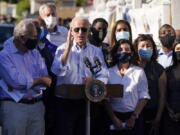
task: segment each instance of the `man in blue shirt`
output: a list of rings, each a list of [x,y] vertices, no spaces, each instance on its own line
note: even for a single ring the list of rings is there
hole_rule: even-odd
[[[58,47],[52,67],[52,72],[57,75],[57,85],[68,84],[84,84],[91,80],[95,78],[104,82],[107,83],[108,77],[108,71],[106,67],[101,49],[91,44],[86,42],[89,31],[90,25],[88,20],[81,17],[77,17],[72,20],[66,43],[59,47]],[[84,99],[73,99],[69,97],[64,97],[60,95],[56,95],[56,106],[55,115],[56,119],[55,126],[55,135],[85,135],[85,126],[86,104]],[[102,66],[102,70],[95,75],[93,75],[91,71],[86,66],[83,62],[84,57],[88,57],[93,66],[96,64],[92,61],[95,56],[99,58]]]
[[[18,23],[14,30],[14,39],[8,42],[4,49],[0,53],[0,74],[1,78],[0,85],[0,97],[2,108],[1,114],[2,120],[2,135],[44,135],[44,106],[41,100],[42,98],[42,90],[46,89],[51,83],[51,79],[48,75],[46,67],[44,61],[39,53],[35,48],[37,44],[37,31],[31,19],[26,19]]]

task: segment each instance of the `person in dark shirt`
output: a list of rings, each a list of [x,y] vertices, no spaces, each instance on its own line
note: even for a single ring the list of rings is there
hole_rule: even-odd
[[[143,115],[144,117],[145,135],[151,135],[155,134],[159,132],[160,123],[165,104],[166,83],[167,80],[166,75],[166,74],[163,67],[156,61],[157,57],[157,51],[155,43],[152,37],[152,35],[144,34],[140,34],[137,39],[135,39],[134,45],[136,52],[136,60],[139,66],[143,67],[146,74],[148,80],[148,84],[149,92],[151,98],[147,104],[144,109]]]
[[[105,19],[101,18],[96,18],[93,22],[90,29],[90,33],[88,37],[89,42],[94,45],[102,49],[103,55],[104,55],[104,59],[106,63],[107,67],[110,67],[112,63],[112,59],[109,49],[108,50],[109,44],[104,42],[103,42],[107,34],[108,24],[108,23]]]
[[[180,40],[176,40],[173,47],[172,57],[173,55],[173,65],[168,68],[167,71],[167,100],[166,109],[164,117],[164,123],[163,121],[164,127],[164,135],[170,135],[168,134],[176,135],[180,135]]]
[[[172,50],[173,44],[176,38],[176,33],[174,28],[172,28],[174,27],[168,24],[165,24],[161,26],[159,30],[159,39],[162,45],[162,46],[158,51],[158,56],[157,60],[159,64],[160,63],[165,69],[172,65],[173,64],[172,59]]]
[[[88,37],[89,41],[92,45],[94,45],[98,47],[102,50],[105,62],[106,62],[107,67],[109,67],[111,63],[111,56],[109,53],[108,48],[109,44],[103,42],[103,41],[106,36],[107,32],[108,24],[106,20],[102,18],[96,18],[93,22],[90,28],[90,33]],[[103,102],[97,103],[95,103],[91,102],[91,135],[106,135],[108,130],[107,115],[105,110],[104,103]]]

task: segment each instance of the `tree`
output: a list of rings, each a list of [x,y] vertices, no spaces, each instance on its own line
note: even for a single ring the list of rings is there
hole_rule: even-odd
[[[19,0],[19,2],[17,4],[17,14],[21,16],[23,15],[23,13],[28,11],[29,13],[30,7],[30,1],[28,0]]]
[[[88,0],[77,0],[76,3],[77,6],[85,6],[86,5],[86,1]]]

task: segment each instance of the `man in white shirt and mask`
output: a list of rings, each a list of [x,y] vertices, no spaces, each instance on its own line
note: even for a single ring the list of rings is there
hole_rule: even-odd
[[[50,4],[46,4],[42,5],[39,9],[39,14],[42,20],[45,22],[47,30],[48,30],[47,35],[45,34],[48,41],[49,39],[50,43],[56,46],[58,46],[65,42],[66,42],[67,36],[68,31],[67,28],[58,25],[58,20],[56,11],[56,7],[54,5]]]

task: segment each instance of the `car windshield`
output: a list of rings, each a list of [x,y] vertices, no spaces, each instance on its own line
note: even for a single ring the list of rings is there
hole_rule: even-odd
[[[1,26],[0,24],[0,43],[2,43],[12,36],[13,36],[13,34],[14,26],[10,25],[9,26],[7,25],[3,25]]]

